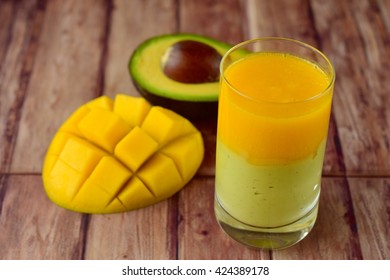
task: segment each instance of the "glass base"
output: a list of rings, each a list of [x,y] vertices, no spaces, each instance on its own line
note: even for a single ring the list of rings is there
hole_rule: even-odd
[[[230,215],[220,204],[217,197],[215,199],[215,214],[218,222],[222,229],[233,239],[245,245],[252,247],[264,249],[283,249],[293,245],[304,239],[314,226],[316,220],[318,209],[318,201],[315,205],[305,216],[294,222],[280,227],[264,228],[252,226],[241,222]]]

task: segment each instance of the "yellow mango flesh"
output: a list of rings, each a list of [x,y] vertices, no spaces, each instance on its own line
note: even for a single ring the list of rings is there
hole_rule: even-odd
[[[145,99],[119,94],[113,100],[107,97],[101,97],[91,101],[77,109],[63,124],[55,135],[48,149],[44,162],[42,175],[46,193],[53,202],[67,209],[84,213],[111,213],[127,211],[151,205],[171,196],[184,187],[195,174],[203,159],[204,153],[203,140],[200,133],[188,120],[177,114],[164,108],[150,105]]]

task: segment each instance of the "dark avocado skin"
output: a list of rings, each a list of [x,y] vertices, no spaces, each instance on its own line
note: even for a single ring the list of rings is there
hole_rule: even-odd
[[[203,119],[209,119],[217,117],[218,109],[218,102],[215,101],[211,102],[195,102],[183,101],[161,97],[157,95],[150,93],[137,85],[133,79],[133,83],[141,95],[151,103],[152,105],[161,106],[176,112],[184,117],[192,120]]]
[[[218,110],[218,100],[208,101],[197,101],[181,100],[165,96],[161,96],[147,90],[137,83],[132,74],[130,69],[130,75],[133,83],[136,88],[140,94],[152,104],[157,106],[161,106],[176,112],[184,117],[192,120],[203,119],[217,118]],[[203,36],[199,35],[184,34],[180,34],[162,35],[156,37],[171,36],[177,36],[184,35],[186,36],[183,40],[192,40],[188,36],[194,36],[193,40],[198,40],[196,39]],[[218,41],[227,51],[231,46],[226,43]],[[130,66],[134,52],[129,61],[129,69],[131,68]],[[153,38],[149,38],[148,41],[154,40]],[[209,38],[214,41],[216,40]]]

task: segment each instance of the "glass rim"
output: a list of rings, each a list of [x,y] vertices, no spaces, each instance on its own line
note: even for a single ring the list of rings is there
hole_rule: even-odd
[[[290,104],[296,104],[303,103],[315,100],[320,98],[330,91],[331,87],[334,85],[336,73],[333,65],[326,55],[318,49],[304,42],[294,39],[283,37],[261,37],[247,40],[237,44],[230,48],[223,56],[220,63],[220,75],[224,82],[235,92],[244,98],[252,100],[256,102],[260,102],[279,105]],[[289,42],[313,51],[313,52],[318,54],[324,59],[330,70],[330,79],[328,84],[325,89],[318,93],[308,98],[301,100],[292,101],[284,102],[273,101],[267,100],[263,98],[254,98],[237,89],[237,88],[230,83],[224,74],[223,66],[225,62],[230,54],[246,45],[256,42],[260,42],[262,41],[284,41]]]

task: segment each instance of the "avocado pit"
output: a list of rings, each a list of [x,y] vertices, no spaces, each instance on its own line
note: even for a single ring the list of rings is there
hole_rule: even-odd
[[[212,47],[201,42],[190,40],[183,40],[172,45],[166,52],[162,58],[162,66],[164,74],[171,79],[178,82],[192,84],[219,82],[219,66],[222,56]]]

